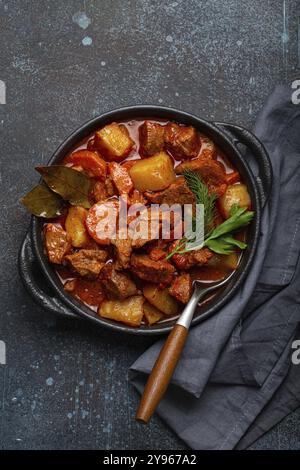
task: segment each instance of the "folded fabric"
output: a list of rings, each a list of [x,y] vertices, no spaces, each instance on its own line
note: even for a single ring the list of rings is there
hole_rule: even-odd
[[[300,183],[300,107],[291,103],[291,89],[279,85],[269,98],[257,121],[254,131],[267,148],[272,162],[274,181],[271,195],[263,214],[259,247],[250,273],[238,294],[216,315],[191,330],[181,359],[176,369],[171,386],[161,403],[157,411],[183,440],[193,449],[221,449],[244,448],[300,404],[294,390],[300,390],[300,373],[298,379],[291,366],[291,346],[300,318],[300,266],[298,261],[300,249],[300,205],[299,201]],[[145,352],[131,367],[131,381],[140,392],[163,344],[163,338]],[[246,155],[250,164],[255,170],[250,153]]]

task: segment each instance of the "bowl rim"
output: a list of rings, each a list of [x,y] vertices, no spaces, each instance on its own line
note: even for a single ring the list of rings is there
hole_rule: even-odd
[[[124,120],[153,118],[166,119],[196,126],[199,130],[212,137],[217,139],[222,151],[227,146],[226,155],[229,148],[243,169],[247,186],[251,191],[251,198],[255,212],[255,216],[251,225],[252,229],[251,245],[247,249],[247,258],[244,253],[242,259],[246,262],[241,262],[228,286],[222,292],[219,299],[217,295],[204,312],[199,314],[196,312],[191,324],[193,327],[220,311],[223,306],[227,304],[236,293],[244,281],[249,271],[255,256],[259,239],[261,211],[259,192],[255,178],[249,165],[233,141],[229,133],[212,122],[181,110],[164,106],[152,105],[134,105],[113,109],[97,116],[87,121],[71,133],[56,149],[47,163],[47,165],[55,164],[82,140],[93,132],[99,127],[115,121],[122,122],[122,115]],[[156,335],[168,333],[177,321],[173,319],[150,326],[133,327],[100,317],[90,308],[73,297],[63,289],[63,285],[46,257],[43,249],[41,228],[45,221],[32,216],[31,223],[31,236],[34,253],[45,277],[64,306],[80,316],[101,326],[112,330],[137,335]],[[222,141],[221,146],[218,141]]]

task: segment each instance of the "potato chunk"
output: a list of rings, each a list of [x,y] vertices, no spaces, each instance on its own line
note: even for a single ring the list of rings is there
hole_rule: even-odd
[[[226,219],[230,217],[230,211],[233,205],[236,205],[240,207],[244,207],[250,209],[251,205],[251,200],[247,188],[244,184],[241,183],[228,186],[225,193],[219,200],[219,208],[222,215]]]
[[[163,319],[163,313],[147,301],[146,301],[143,306],[144,316],[148,324],[151,325],[158,322],[162,317]]]
[[[210,266],[214,267],[218,269],[234,270],[238,268],[240,257],[240,253],[237,251],[227,255],[214,254],[214,255],[208,263],[208,266]]]
[[[106,200],[109,196],[107,191],[105,182],[100,181],[96,181],[93,187],[92,194],[92,196],[95,202],[102,202]]]
[[[71,240],[71,243],[73,247],[79,248],[87,246],[89,244],[90,240],[87,230],[85,226],[85,222],[88,211],[82,207],[78,206],[70,206],[67,217],[65,223],[65,229]]]
[[[239,264],[239,260],[240,256],[238,252],[234,252],[228,255],[220,255],[223,262],[223,266],[224,264],[228,269],[233,270],[237,269],[237,268]]]
[[[140,326],[144,312],[143,309],[144,297],[139,295],[137,296],[132,296],[125,300],[111,300],[105,301],[99,306],[98,313],[101,317],[110,319],[121,322],[134,327]]]
[[[135,188],[142,192],[148,190],[153,191],[157,191],[165,189],[173,182],[175,181],[175,174],[172,161],[170,157],[167,153],[162,151],[151,157],[138,161],[129,171],[132,180]]]
[[[134,146],[134,142],[131,138],[127,129],[123,124],[112,123],[107,125],[95,133],[95,146],[107,160],[112,161],[121,161],[128,156]]]
[[[158,309],[166,315],[171,316],[175,315],[179,313],[179,305],[175,299],[169,294],[168,288],[160,290],[157,285],[153,284],[148,284],[144,286],[143,293],[148,302]]]

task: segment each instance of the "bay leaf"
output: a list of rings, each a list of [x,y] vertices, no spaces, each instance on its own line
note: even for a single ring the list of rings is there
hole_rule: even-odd
[[[91,184],[90,178],[81,172],[65,166],[59,165],[55,165],[51,166],[40,166],[35,168],[42,176],[44,181],[50,189],[59,195],[73,205],[79,205],[87,209],[91,207],[89,199],[89,195]]]
[[[22,197],[20,201],[26,208],[29,212],[38,217],[51,218],[61,215],[63,211],[64,203],[63,199],[57,194],[53,192],[44,184],[40,184],[36,186],[23,197]]]

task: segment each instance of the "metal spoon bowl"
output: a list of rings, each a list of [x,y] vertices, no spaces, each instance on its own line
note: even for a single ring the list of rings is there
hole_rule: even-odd
[[[213,281],[193,280],[193,293],[188,303],[177,320],[176,324],[181,325],[188,329],[189,329],[195,310],[198,304],[208,293],[212,292],[221,287],[227,284],[234,275],[235,271],[234,270],[231,274],[220,281]],[[203,286],[207,284],[210,286],[204,288]]]

